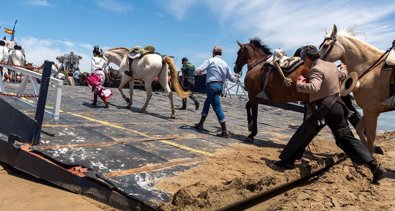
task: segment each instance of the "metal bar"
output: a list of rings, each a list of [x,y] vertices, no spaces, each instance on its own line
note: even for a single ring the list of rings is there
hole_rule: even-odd
[[[63,84],[59,84],[57,85],[56,86],[56,94],[55,103],[53,109],[53,115],[55,120],[58,120],[60,115],[61,95],[62,97],[62,88]]]
[[[24,77],[16,93],[18,95],[19,95],[23,94],[24,90],[25,90],[27,85],[29,81],[29,76],[25,76],[27,77]]]
[[[30,75],[35,78],[41,78],[42,76],[43,75],[37,72],[31,71],[21,67],[16,67],[3,64],[0,64],[0,66],[4,67],[4,68],[19,72],[20,72],[24,75]],[[56,84],[63,84],[63,80],[58,79],[54,78],[52,78],[50,79],[51,83]]]
[[[58,186],[75,193],[84,195],[107,204],[116,208],[123,210],[132,210],[151,211],[158,210],[149,205],[132,198],[113,189],[109,185],[98,178],[85,176],[80,176],[74,173],[70,170],[72,166],[62,166],[32,151],[27,145],[23,145],[16,149],[13,145],[8,144],[6,140],[0,139],[0,161],[5,163],[17,169],[27,173],[33,176],[47,181]]]
[[[47,98],[49,84],[52,65],[53,65],[53,62],[45,61],[44,66],[44,68],[41,81],[40,92],[40,96],[39,94],[37,105],[35,119],[37,123],[34,135],[33,141],[33,145],[37,145],[40,144],[40,138],[43,119],[44,118],[45,106]]]
[[[41,79],[42,75],[42,74],[32,71],[26,69],[21,67],[7,66],[9,65],[0,64],[0,67],[6,68],[15,71],[21,72],[25,76],[22,81],[20,86],[17,91],[17,94],[23,94],[29,81],[31,82],[34,93],[38,95],[39,87],[36,81],[36,79]],[[50,110],[52,111],[45,110],[47,113],[54,117],[55,120],[58,120],[60,115],[60,108],[62,92],[63,80],[56,79],[51,77],[50,82],[54,84],[56,88],[56,96],[54,104],[54,107]],[[34,102],[26,102],[28,101],[22,99],[16,98],[16,100],[17,100],[28,105],[32,107],[36,107],[36,106]],[[4,90],[4,86],[2,81],[0,81],[0,91],[4,93],[8,93]]]

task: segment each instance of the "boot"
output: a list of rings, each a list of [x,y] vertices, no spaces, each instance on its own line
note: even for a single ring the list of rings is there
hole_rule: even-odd
[[[220,122],[221,126],[222,132],[217,134],[216,135],[220,137],[227,138],[229,138],[229,134],[226,126],[226,122],[222,122],[221,124]]]
[[[186,98],[182,98],[182,108],[181,106],[180,110],[186,110],[187,104],[187,99]]]
[[[206,119],[206,117],[205,116],[201,116],[201,118],[198,124],[197,122],[194,126],[195,128],[199,130],[203,130],[204,129],[203,126],[204,122]]]
[[[190,98],[194,101],[195,105],[195,110],[199,110],[199,103],[194,95],[191,95]]]
[[[97,105],[97,99],[98,95],[96,94],[94,94],[94,98],[92,103],[91,104],[91,105],[96,107]]]
[[[199,110],[199,103],[196,99],[195,104],[195,110]]]
[[[373,183],[377,183],[382,179],[384,175],[387,171],[375,160],[368,163],[367,164],[373,175],[372,182]]]
[[[282,160],[277,160],[279,161],[273,161],[273,164],[283,169],[293,169],[295,168],[294,163],[295,162],[286,162]]]

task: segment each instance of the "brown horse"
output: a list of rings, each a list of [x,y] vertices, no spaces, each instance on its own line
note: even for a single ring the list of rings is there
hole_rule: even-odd
[[[262,42],[259,38],[254,38],[249,40],[249,43],[243,44],[237,42],[240,47],[239,51],[238,51],[234,69],[235,73],[241,73],[243,65],[247,64],[248,69],[244,81],[246,89],[248,93],[249,100],[246,104],[248,127],[251,132],[246,141],[253,141],[254,137],[257,133],[257,116],[258,104],[261,101],[255,96],[262,90],[265,79],[267,82],[265,91],[269,99],[274,102],[281,103],[301,101],[307,103],[309,95],[297,92],[296,85],[296,80],[297,76],[302,75],[307,78],[309,68],[303,64],[298,67],[291,73],[284,73],[286,77],[292,79],[292,83],[291,86],[286,86],[282,77],[275,67],[265,61],[272,55],[272,54],[270,49],[265,45]]]
[[[393,95],[390,92],[390,85],[391,75],[394,67],[384,68],[385,52],[355,37],[353,31],[340,31],[338,34],[336,25],[335,24],[331,33],[326,34],[324,40],[320,46],[320,51],[321,57],[325,60],[332,62],[339,60],[346,65],[349,73],[356,73],[358,78],[356,79],[360,84],[358,88],[353,89],[353,94],[357,103],[363,110],[363,115],[362,119],[358,124],[356,128],[357,133],[360,138],[372,153],[374,146],[374,142],[376,137],[377,121],[380,113],[393,110],[393,107],[381,103]]]

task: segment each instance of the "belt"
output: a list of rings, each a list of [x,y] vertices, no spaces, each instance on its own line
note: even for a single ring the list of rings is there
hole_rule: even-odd
[[[222,84],[224,82],[220,81],[211,81],[206,84],[217,83],[221,83]]]

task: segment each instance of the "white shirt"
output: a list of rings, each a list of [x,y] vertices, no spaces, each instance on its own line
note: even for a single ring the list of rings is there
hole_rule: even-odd
[[[93,58],[92,56],[91,65],[91,72],[93,73],[98,69],[102,69],[106,74],[107,72],[107,61],[101,57],[95,56]]]
[[[219,81],[225,83],[225,80],[228,79],[233,82],[237,82],[238,80],[230,70],[229,66],[228,65],[222,58],[222,57],[218,55],[214,57],[206,60],[202,65],[197,68],[196,72],[197,74],[205,72],[207,73],[206,82],[207,84],[213,81]]]

